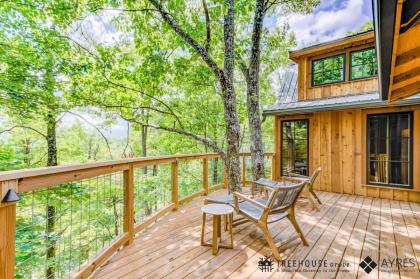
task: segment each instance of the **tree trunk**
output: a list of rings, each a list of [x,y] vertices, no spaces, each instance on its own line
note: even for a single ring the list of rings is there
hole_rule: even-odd
[[[55,278],[56,264],[55,265],[56,247],[56,241],[53,235],[54,235],[56,218],[56,206],[47,203],[47,210],[46,247],[47,252],[46,259],[47,263],[46,272],[46,278],[53,279]],[[57,166],[57,154],[56,131],[56,110],[51,110],[47,115],[46,121],[47,123],[47,151],[48,155],[47,166]]]
[[[241,178],[239,160],[240,144],[240,130],[239,121],[237,116],[236,103],[236,97],[233,84],[234,72],[234,0],[226,0],[228,7],[227,13],[224,18],[224,73],[220,81],[221,83],[224,108],[224,114],[226,129],[227,150],[226,154],[225,163],[227,171],[229,192],[238,191],[242,191],[240,182]]]
[[[47,114],[47,144],[48,150],[47,148],[48,155],[47,166],[57,166],[57,153],[56,132],[56,120],[55,113],[51,112]]]
[[[234,69],[234,0],[226,0],[227,8],[227,12],[224,17],[224,28],[223,32],[224,38],[224,68],[221,70],[205,48],[196,41],[180,26],[176,20],[170,13],[166,11],[161,2],[157,0],[148,0],[161,15],[164,21],[187,43],[196,51],[216,76],[222,87],[222,97],[224,105],[224,113],[226,130],[227,150],[225,157],[225,163],[227,171],[229,191],[241,191],[240,176],[239,156],[240,128],[236,108],[236,98],[233,85]],[[220,151],[219,147],[212,144],[208,141],[191,133],[184,132],[182,133],[193,137],[209,144],[216,152]]]
[[[142,157],[147,157],[147,132],[148,134],[147,126],[143,125],[141,125],[141,147]],[[143,169],[143,172],[146,176],[148,169],[146,165]]]
[[[256,0],[256,8],[254,18],[252,38],[251,56],[250,56],[248,69],[243,70],[247,86],[247,98],[248,118],[250,133],[250,147],[252,167],[252,172],[253,180],[255,181],[261,178],[265,177],[264,162],[264,154],[262,138],[261,120],[260,116],[259,99],[259,83],[260,61],[260,51],[261,53],[260,45],[263,26],[263,22],[265,14],[265,1],[261,0]]]
[[[218,184],[218,159],[220,158],[214,158],[212,161],[212,185],[214,185]]]

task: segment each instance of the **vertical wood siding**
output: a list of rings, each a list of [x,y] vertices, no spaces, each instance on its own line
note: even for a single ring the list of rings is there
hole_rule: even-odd
[[[309,119],[309,164],[310,174],[316,167],[321,166],[322,172],[314,186],[318,190],[340,193],[352,194],[389,199],[420,202],[420,105],[407,107],[393,107],[361,110],[360,109],[320,112],[306,115],[276,116],[275,143],[276,159],[277,165],[276,178],[280,180],[280,160],[281,156],[280,141],[280,126],[281,120],[294,119]],[[368,114],[395,112],[397,111],[414,111],[413,136],[413,189],[403,189],[399,188],[366,186],[366,120]]]

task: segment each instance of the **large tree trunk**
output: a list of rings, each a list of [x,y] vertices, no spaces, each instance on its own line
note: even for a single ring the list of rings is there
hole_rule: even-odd
[[[55,266],[56,246],[56,239],[55,241],[54,236],[56,217],[56,206],[47,203],[47,220],[46,237],[47,235],[46,243],[47,249],[46,258],[47,262],[46,273],[46,278],[55,279],[56,264]],[[46,121],[47,123],[47,151],[48,155],[47,166],[57,166],[57,154],[56,131],[56,110],[51,110],[47,115]]]
[[[248,119],[250,131],[250,147],[252,167],[252,172],[253,180],[255,181],[265,176],[264,165],[264,154],[262,138],[261,120],[260,116],[259,99],[259,83],[260,61],[260,51],[261,53],[260,45],[266,6],[263,0],[256,0],[256,8],[254,17],[251,53],[248,68],[243,70],[247,85],[247,97]]]
[[[227,171],[229,192],[237,191],[241,191],[241,186],[240,182],[241,178],[239,160],[240,144],[240,127],[236,107],[236,97],[233,84],[234,72],[234,0],[227,0],[228,9],[224,19],[224,74],[221,80],[224,108],[224,114],[226,129],[227,150],[225,163]]]
[[[148,0],[161,15],[164,20],[177,34],[197,52],[212,71],[217,76],[222,88],[222,97],[224,105],[224,112],[226,129],[227,151],[225,157],[225,163],[227,171],[229,191],[241,191],[239,157],[240,128],[236,108],[236,98],[233,85],[234,69],[234,0],[226,0],[227,8],[227,13],[224,17],[224,68],[222,71],[215,61],[209,54],[207,50],[203,47],[180,26],[176,20],[170,13],[166,11],[161,2],[157,0]],[[216,151],[222,153],[218,147],[208,141],[184,130],[182,134],[191,136],[204,142],[210,146]],[[167,128],[166,130],[172,130]]]

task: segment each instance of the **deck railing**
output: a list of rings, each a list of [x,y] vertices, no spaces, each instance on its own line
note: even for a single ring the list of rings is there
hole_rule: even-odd
[[[227,183],[222,161],[217,154],[193,154],[126,159],[74,165],[11,171],[0,173],[0,278],[86,278],[117,251],[123,247],[132,243],[135,235],[169,212],[198,196],[206,195],[211,191],[225,187]],[[242,183],[249,184],[251,179],[250,153],[241,153]],[[266,167],[268,177],[272,172],[273,153],[266,153]],[[17,202],[5,202],[5,196],[14,192],[19,194],[21,199]]]

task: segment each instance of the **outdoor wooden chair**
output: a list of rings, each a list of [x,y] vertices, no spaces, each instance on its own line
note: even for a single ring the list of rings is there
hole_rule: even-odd
[[[311,195],[316,199],[319,204],[323,204],[313,189],[313,186],[315,182],[321,171],[321,167],[317,167],[314,171],[311,176],[306,176],[294,173],[288,173],[289,176],[294,179],[307,182],[307,184],[304,189],[302,195],[308,199],[315,209],[319,211],[319,209],[315,202],[313,200],[311,196]]]
[[[204,204],[225,204],[234,207],[234,196],[233,194],[229,194],[224,196],[218,197],[208,197],[204,199]],[[246,218],[240,217],[239,218],[233,219],[232,222],[232,226],[234,227],[240,225],[244,223],[249,222]],[[228,229],[228,220],[225,215],[224,218],[224,230],[227,231]],[[239,200],[239,202],[244,202],[241,200]]]
[[[296,184],[288,186],[278,186],[268,187],[267,189],[270,193],[268,199],[264,199],[256,197],[253,198],[234,191],[235,207],[236,212],[257,225],[257,227],[261,229],[266,240],[274,255],[275,259],[280,260],[279,247],[288,242],[300,237],[304,245],[307,246],[308,244],[295,218],[295,204],[300,194],[306,183],[302,181]],[[298,235],[292,238],[277,244],[274,241],[268,229],[268,224],[274,223],[283,219],[287,217],[294,227]],[[241,198],[242,202],[238,202]]]

